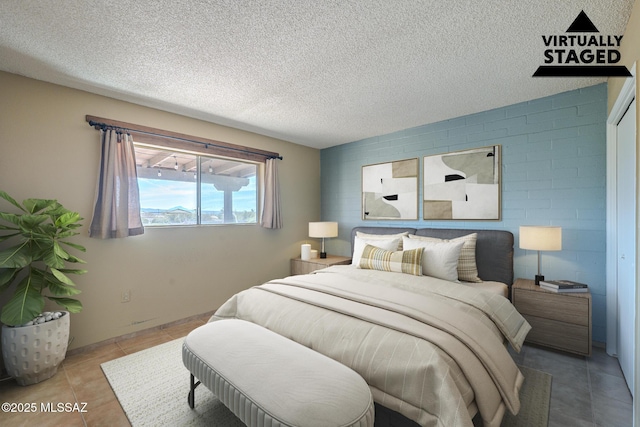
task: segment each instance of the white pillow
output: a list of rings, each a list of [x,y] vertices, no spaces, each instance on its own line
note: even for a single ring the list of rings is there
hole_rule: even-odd
[[[358,266],[363,252],[367,244],[389,251],[397,251],[401,249],[403,238],[407,234],[391,235],[367,235],[363,233],[364,235],[370,237],[360,237],[357,231],[354,241],[354,248],[352,260],[352,264]]]
[[[402,238],[409,235],[409,232],[405,232],[394,234],[370,234],[357,231],[355,236],[369,240],[386,240],[399,238],[399,245],[397,250],[402,250]]]
[[[464,241],[433,241],[418,239],[411,239],[405,236],[403,239],[403,250],[408,250],[420,248],[424,248],[422,260],[422,269],[423,275],[425,275],[451,281],[458,281],[458,276],[457,265]]]
[[[395,234],[370,234],[359,231],[357,231],[355,235],[362,238],[379,239],[384,239],[400,237],[401,238],[404,236],[408,236],[410,232],[403,232]]]
[[[409,238],[427,241],[463,241],[464,243],[458,261],[458,279],[462,281],[473,282],[482,282],[478,275],[476,260],[476,255],[477,233],[473,233],[471,234],[452,239],[441,239],[423,236],[409,235]]]

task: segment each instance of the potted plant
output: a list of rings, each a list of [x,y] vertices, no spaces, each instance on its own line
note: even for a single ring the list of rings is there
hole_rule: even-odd
[[[0,197],[18,209],[18,213],[0,211],[0,295],[9,294],[8,302],[1,308],[2,336],[2,354],[8,374],[16,379],[19,384],[24,385],[37,383],[53,376],[66,354],[69,334],[69,312],[76,313],[82,311],[82,303],[71,297],[80,293],[68,274],[85,274],[86,270],[68,267],[67,263],[84,263],[84,261],[68,252],[69,248],[85,252],[85,247],[66,240],[76,235],[82,219],[79,214],[68,210],[55,200],[41,199],[26,199],[20,204],[5,192],[0,190]],[[65,311],[43,313],[46,298],[63,307]]]

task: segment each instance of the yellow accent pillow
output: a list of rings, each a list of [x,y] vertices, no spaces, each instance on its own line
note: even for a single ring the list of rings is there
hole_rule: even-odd
[[[366,245],[361,256],[358,268],[410,274],[419,276],[422,275],[422,260],[423,248],[419,248],[405,251],[390,251],[370,245]]]

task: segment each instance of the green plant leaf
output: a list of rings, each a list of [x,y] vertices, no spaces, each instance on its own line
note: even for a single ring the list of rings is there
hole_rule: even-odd
[[[30,234],[29,238],[33,244],[37,245],[38,248],[43,248],[51,250],[53,249],[53,242],[56,240],[51,235],[41,230],[33,230]]]
[[[25,215],[20,216],[20,226],[22,230],[30,231],[38,228],[38,226],[49,219],[49,216],[45,215]]]
[[[85,274],[89,271],[88,270],[80,269],[57,269],[61,272],[65,274],[75,274],[80,275]]]
[[[0,212],[0,218],[8,222],[10,222],[14,224],[19,226],[20,224],[20,215],[9,213],[4,212]]]
[[[7,288],[11,285],[12,281],[16,274],[21,269],[13,268],[2,268],[0,271],[0,292],[4,291]]]
[[[58,231],[59,231],[55,224],[51,223],[43,223],[45,224],[41,224],[41,234],[50,238],[53,236],[55,236]]]
[[[72,255],[70,255],[68,260],[66,261],[72,263],[77,263],[86,264],[86,261],[83,260]]]
[[[43,285],[43,289],[50,285],[51,283],[56,284],[60,284],[60,281],[53,275],[49,269],[40,269],[32,266],[31,270],[31,274],[41,281],[42,285]]]
[[[26,211],[32,214],[43,210],[48,208],[52,208],[59,203],[55,200],[30,198],[23,201],[23,204],[26,209]]]
[[[23,324],[32,320],[43,311],[45,301],[39,290],[33,286],[29,276],[23,279],[19,284],[12,298],[4,305],[0,319],[5,325],[14,326]]]
[[[79,213],[75,212],[66,212],[56,219],[55,224],[57,227],[64,228],[81,220]]]
[[[48,214],[55,218],[56,218],[70,211],[64,207],[59,203],[57,201],[51,205],[47,211]]]
[[[60,258],[56,253],[53,248],[43,250],[43,255],[39,258],[44,261],[46,265],[52,268],[64,268],[64,259]]]
[[[78,313],[82,311],[83,307],[80,301],[71,298],[55,297],[46,297],[55,302],[59,305],[63,307],[71,313]]]
[[[67,245],[73,248],[83,252],[86,252],[86,248],[85,247],[78,244],[71,243],[66,241],[60,241],[60,243]],[[76,234],[78,234],[77,232]]]
[[[69,258],[69,253],[68,253],[63,249],[62,248],[58,242],[54,240],[53,245],[54,250],[56,255],[61,258],[65,259],[65,260]]]
[[[70,296],[79,294],[81,291],[74,287],[61,283],[57,281],[48,281],[48,288],[53,295],[58,296]]]
[[[59,270],[54,268],[51,268],[51,272],[55,278],[61,282],[62,283],[71,286],[75,286],[75,283]]]
[[[4,250],[0,252],[0,268],[24,268],[31,263],[32,259],[27,242],[24,242],[20,244]]]
[[[20,233],[11,233],[13,234],[9,234],[1,236],[0,237],[0,242],[7,240],[13,237],[22,234]],[[10,229],[8,228],[3,228],[6,230]],[[3,229],[1,226],[0,225],[0,229]]]
[[[0,190],[0,197],[6,200],[15,206],[19,209],[24,212],[26,212],[26,210],[15,200],[4,191]]]
[[[56,236],[61,239],[78,235],[81,233],[71,230],[68,230],[61,232]]]

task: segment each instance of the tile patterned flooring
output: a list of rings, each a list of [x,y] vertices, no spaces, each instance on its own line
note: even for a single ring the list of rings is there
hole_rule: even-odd
[[[587,358],[529,345],[525,345],[520,354],[511,353],[516,363],[550,373],[553,377],[550,408],[549,427],[632,427],[632,398],[623,376],[618,360],[606,354],[604,348],[592,347],[592,356]]]
[[[142,333],[133,338],[124,339],[84,352],[68,356],[54,377],[41,383],[24,387],[19,386],[11,379],[0,381],[0,402],[21,403],[36,403],[38,410],[34,413],[0,413],[0,425],[13,427],[22,426],[130,426],[128,421],[100,368],[101,363],[185,336],[193,329],[205,323],[210,315]],[[585,358],[526,345],[520,354],[511,353],[516,363],[551,373],[553,377],[549,427],[632,427],[632,400],[616,358],[609,357],[602,348],[594,347],[592,357]],[[40,412],[40,402],[63,403],[87,403],[86,412],[52,413]]]

